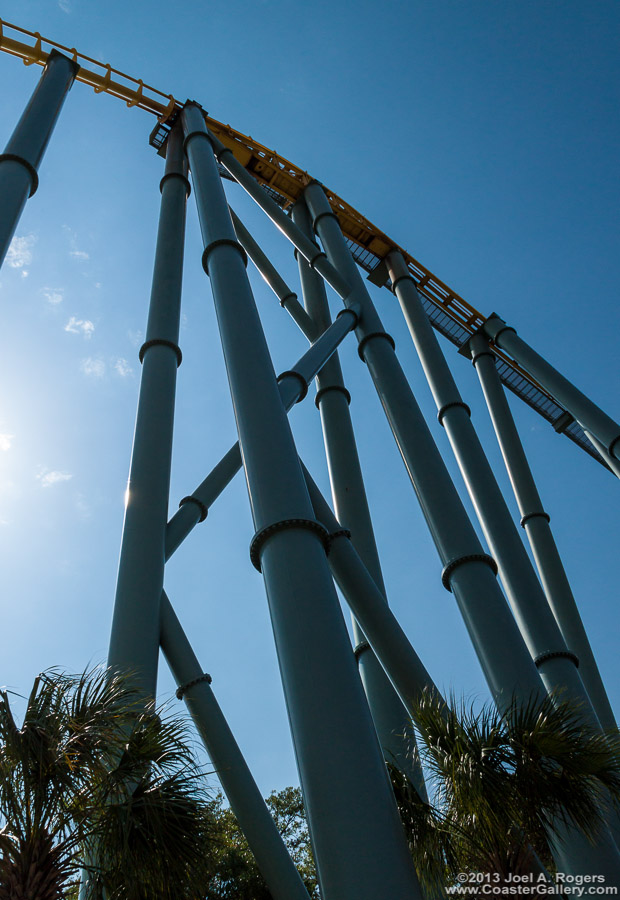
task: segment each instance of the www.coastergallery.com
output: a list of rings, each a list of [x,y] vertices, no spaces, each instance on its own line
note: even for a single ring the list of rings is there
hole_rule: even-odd
[[[605,877],[600,875],[568,875],[558,872],[552,881],[542,874],[535,876],[531,874],[520,876],[510,876],[501,882],[500,876],[476,872],[464,872],[457,876],[458,884],[448,887],[446,892],[451,895],[472,897],[481,896],[493,898],[510,897],[561,896],[578,898],[594,896],[617,896],[619,888],[605,884]]]

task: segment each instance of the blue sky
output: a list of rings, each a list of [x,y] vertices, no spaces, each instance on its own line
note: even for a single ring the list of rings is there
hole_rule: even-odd
[[[66,44],[179,97],[197,99],[213,116],[258,139],[326,183],[485,314],[496,310],[617,420],[620,416],[617,340],[620,255],[618,251],[618,8],[616,3],[495,2],[331,3],[184,3],[174,7],[155,2],[90,4],[83,0],[4,0],[2,18]],[[20,220],[13,252],[0,274],[2,401],[0,405],[0,571],[3,620],[0,682],[26,692],[36,672],[55,664],[74,672],[106,656],[140,369],[136,355],[145,329],[163,162],[147,144],[153,117],[76,83],[67,102],[40,171],[41,186]],[[244,483],[239,477],[169,564],[165,584],[264,793],[297,781],[262,582],[247,558],[252,526]],[[343,361],[390,602],[438,684],[485,699],[486,687],[454,602],[439,584],[440,564],[369,380],[352,346],[344,347]],[[618,677],[617,483],[605,471],[521,404],[512,404],[615,710],[620,713]],[[171,512],[236,440],[208,284],[200,265],[201,245],[192,198],[189,213]],[[375,299],[460,492],[465,493],[395,300],[384,290]],[[251,275],[277,370],[287,368],[305,350],[305,341],[259,279]],[[0,53],[2,141],[7,139],[39,77],[40,69]],[[445,349],[511,505],[516,511],[472,369],[449,344]],[[291,283],[297,272],[289,247],[239,190],[231,187],[229,200]],[[318,417],[311,399],[290,416],[303,455],[327,491]],[[171,697],[173,684],[162,662],[161,697]]]

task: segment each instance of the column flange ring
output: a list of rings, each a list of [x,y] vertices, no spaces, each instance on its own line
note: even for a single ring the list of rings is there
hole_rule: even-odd
[[[441,580],[445,589],[451,592],[450,577],[455,570],[462,564],[473,561],[484,562],[492,571],[496,577],[498,573],[498,568],[495,560],[490,555],[483,553],[474,553],[453,559],[446,564],[443,569],[441,575]]]
[[[394,351],[395,351],[395,342],[392,336],[385,332],[377,331],[379,332],[373,332],[364,336],[359,342],[358,347],[358,354],[361,360],[365,362],[363,351],[365,346],[371,339],[379,337],[388,341]]]
[[[178,700],[182,700],[185,693],[192,687],[203,682],[212,683],[212,677],[207,673],[203,673],[202,675],[193,679],[178,687],[175,693]]]
[[[317,391],[314,402],[318,410],[320,407],[320,401],[325,394],[331,391],[336,391],[342,393],[346,399],[349,406],[351,402],[351,396],[347,388],[342,385],[335,384],[333,385],[328,385]]]
[[[238,251],[241,256],[245,266],[247,268],[248,257],[244,249],[238,241],[232,238],[220,238],[209,243],[204,249],[201,260],[203,269],[207,275],[208,273],[208,257],[213,250],[218,246],[227,245],[234,247]]]
[[[330,538],[329,533],[323,525],[316,520],[301,518],[288,518],[266,526],[255,533],[250,544],[250,559],[253,565],[259,572],[262,571],[260,561],[260,555],[262,547],[266,540],[273,535],[283,530],[296,529],[303,529],[311,531],[317,534],[321,538],[326,554],[329,552],[329,546]]]
[[[463,408],[471,419],[471,411],[468,405],[460,400],[458,401],[452,401],[443,405],[439,410],[437,414],[437,418],[439,423],[443,428],[443,418],[445,414],[448,410],[452,408],[459,407]]]
[[[298,403],[302,401],[306,396],[308,392],[308,385],[303,375],[295,370],[285,370],[277,376],[277,382],[280,383],[286,376],[294,377],[298,380],[302,387],[300,394],[296,401]]]
[[[573,662],[577,669],[579,666],[579,659],[577,655],[568,650],[560,650],[558,651],[548,651],[538,655],[534,660],[534,664],[538,668],[545,662],[554,658],[566,658]]]
[[[535,511],[526,514],[521,518],[520,523],[521,527],[525,529],[525,524],[531,519],[536,517],[540,517],[545,519],[549,524],[550,518],[549,514],[544,511]]]
[[[367,640],[362,640],[355,646],[354,651],[354,656],[356,661],[359,662],[359,659],[362,653],[372,648]]]
[[[182,352],[178,345],[172,341],[165,339],[160,339],[156,338],[145,342],[139,349],[139,360],[142,365],[147,350],[154,346],[160,345],[168,347],[174,351],[177,357],[177,368],[179,367],[182,361]]]
[[[23,157],[16,154],[8,153],[0,154],[0,162],[5,161],[13,161],[22,165],[28,172],[30,176],[32,184],[30,190],[29,197],[32,197],[38,188],[39,180],[37,171],[31,163]]]
[[[191,503],[195,504],[199,508],[201,514],[198,523],[202,522],[207,518],[208,512],[208,507],[204,503],[194,496],[189,495],[181,499],[179,503],[179,508],[186,504]]]
[[[164,184],[169,180],[173,178],[178,178],[182,180],[185,186],[186,190],[186,198],[189,198],[191,191],[191,184],[186,176],[179,172],[168,172],[161,178],[159,188],[160,186],[160,193],[162,193]]]

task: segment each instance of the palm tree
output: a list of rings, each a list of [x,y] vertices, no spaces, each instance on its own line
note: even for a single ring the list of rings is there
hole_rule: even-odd
[[[523,705],[513,702],[504,714],[489,706],[477,711],[465,704],[447,703],[430,694],[422,699],[414,711],[427,778],[434,789],[434,807],[425,807],[403,777],[393,774],[396,796],[421,877],[429,887],[442,881],[449,886],[459,872],[480,872],[500,878],[540,871],[540,862],[552,872],[551,840],[565,824],[577,826],[595,840],[610,800],[620,806],[620,742],[617,734],[604,736],[593,730],[573,704],[551,696]]]
[[[37,677],[30,694],[21,726],[17,726],[6,691],[0,695],[0,900],[56,900],[67,895],[85,863],[85,854],[104,863],[92,869],[90,894],[97,897],[104,888],[107,897],[135,900],[175,897],[199,898],[206,879],[211,804],[181,723],[156,713],[152,708],[140,711],[127,680],[102,671],[73,677],[53,671]]]

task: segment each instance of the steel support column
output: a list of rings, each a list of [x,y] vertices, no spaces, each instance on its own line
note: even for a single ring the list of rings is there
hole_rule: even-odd
[[[501,578],[524,639],[548,689],[567,688],[577,701],[589,703],[576,669],[576,661],[570,653],[547,603],[543,592],[471,421],[470,411],[462,399],[418,294],[417,287],[401,254],[395,252],[387,256],[388,271],[438,409],[438,420],[445,429],[488,544],[498,564]]]
[[[238,240],[267,284],[277,297],[281,305],[291,316],[298,326],[311,342],[320,334],[315,324],[297,298],[297,294],[291,290],[258,244],[233,210],[229,207],[233,224]]]
[[[238,441],[191,494],[183,498],[179,509],[168,523],[166,538],[166,561],[170,557],[195,526],[206,518],[209,508],[243,465]],[[357,316],[353,310],[343,310],[336,320],[312,345],[295,364],[293,368],[282,372],[277,378],[281,401],[288,412],[296,402],[300,402],[307,395],[307,387],[345,336],[353,329]]]
[[[315,228],[331,262],[357,290],[354,295],[362,310],[362,320],[356,331],[360,345],[360,355],[368,365],[442,559],[445,563],[443,579],[455,594],[489,685],[501,708],[511,697],[525,702],[540,694],[542,686],[516,623],[493,576],[488,557],[483,551],[396,358],[392,339],[385,331],[345,241],[338,222],[320,185],[314,183],[305,190],[306,201],[314,217]],[[566,835],[568,854],[559,849],[557,857],[565,871],[575,874],[598,872],[606,875],[611,884],[620,883],[620,856],[609,834],[601,836],[600,845],[593,848],[583,834],[572,832]]]
[[[286,847],[210,686],[211,679],[203,670],[165,592],[161,599],[161,648],[179,688],[177,695],[184,700],[202,740],[235,816],[269,888],[274,900],[308,900],[308,893]]]
[[[159,647],[159,607],[164,577],[165,549],[177,368],[181,360],[181,353],[178,347],[186,202],[189,191],[181,130],[178,126],[171,133],[167,141],[165,174],[161,182],[161,207],[146,339],[139,353],[143,366],[127,496],[108,664],[115,669],[129,669],[135,672],[138,684],[147,696],[155,696]]]
[[[438,419],[445,429],[490,549],[498,563],[500,574],[521,632],[547,688],[575,701],[593,728],[600,729],[600,725],[576,667],[578,662],[568,648],[546,599],[472,424],[468,407],[464,404],[418,294],[416,284],[400,253],[394,252],[387,256],[388,272],[400,304],[438,408]],[[620,855],[609,833],[600,835],[599,847],[590,847],[580,834],[571,832],[566,834],[565,843],[571,850],[570,871],[576,875],[597,871],[620,881]]]
[[[384,599],[386,594],[349,408],[350,396],[345,387],[339,359],[336,352],[319,372],[316,379],[317,392],[315,402],[321,417],[332,494],[336,515],[343,528],[350,530],[352,542]],[[423,799],[427,796],[410,719],[354,616],[352,617],[356,659],[379,739],[387,761],[396,765],[413,783]],[[324,282],[301,255],[297,254],[304,305],[319,332],[329,327],[331,319]],[[305,204],[301,201],[292,208],[292,219],[309,238],[313,238],[311,217]]]
[[[462,504],[394,352],[392,339],[387,334],[362,281],[335,217],[320,186],[315,183],[307,188],[305,194],[319,236],[333,266],[337,268],[341,279],[357,288],[352,294],[362,306],[362,317],[356,333],[359,341],[360,355],[367,364],[444,567],[442,582],[455,596],[492,693],[501,708],[510,703],[514,696],[526,700],[543,693],[542,683],[496,580],[496,564],[484,551]]]
[[[326,533],[314,516],[244,266],[244,253],[236,239],[202,111],[197,105],[187,104],[182,115],[205,249],[202,262],[210,277],[256,531],[251,548],[251,557],[264,576],[286,701],[322,893],[325,900],[375,900],[379,895],[404,900],[421,895],[369,712],[350,649],[348,637],[327,564],[323,542]]]
[[[495,354],[490,350],[487,339],[480,333],[468,340],[466,347],[477,372],[521,515],[521,524],[528,537],[547,599],[568,647],[579,659],[579,672],[602,727],[606,730],[616,729],[616,722],[558,550],[551,530],[549,514],[545,511],[537,488],[495,364]]]
[[[597,406],[523,340],[517,334],[515,329],[507,325],[497,314],[492,314],[481,327],[483,331],[499,348],[504,350],[577,420],[584,429],[592,433],[611,456],[620,460],[620,426]]]
[[[79,68],[78,63],[52,49],[36,88],[9,141],[0,159],[0,266],[4,259],[27,199],[34,194],[38,186],[38,169],[66,97],[72,85]]]

